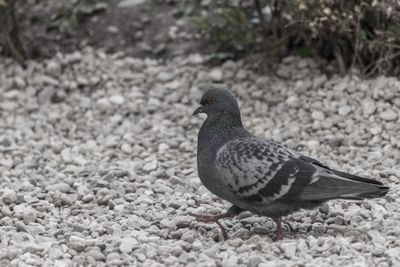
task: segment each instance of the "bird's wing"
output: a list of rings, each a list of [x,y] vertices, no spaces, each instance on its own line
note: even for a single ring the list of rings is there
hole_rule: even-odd
[[[296,194],[297,189],[312,183],[318,179],[315,175],[318,171],[315,166],[300,159],[300,155],[280,145],[267,140],[255,138],[239,138],[229,142],[219,149],[216,160],[217,166],[220,170],[222,182],[237,196],[244,200],[255,201],[264,204],[269,204],[289,193]]]
[[[220,171],[222,181],[229,189],[233,193],[241,199],[267,205],[279,199],[293,202],[298,201],[323,201],[338,198],[357,199],[375,197],[385,194],[388,189],[379,182],[369,179],[330,169],[314,159],[303,156],[271,141],[255,138],[239,138],[229,142],[219,149],[217,156],[216,163]]]

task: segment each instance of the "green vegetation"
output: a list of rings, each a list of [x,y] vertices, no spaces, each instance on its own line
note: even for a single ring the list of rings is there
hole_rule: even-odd
[[[394,0],[384,0],[380,1],[366,0],[347,1],[343,0],[276,0],[264,1],[260,0],[248,1],[208,0],[193,0],[186,3],[195,7],[196,13],[193,20],[202,36],[215,46],[217,51],[239,55],[244,53],[265,52],[269,59],[280,59],[284,56],[295,53],[304,56],[312,56],[322,63],[335,59],[341,72],[346,73],[354,66],[358,67],[364,76],[370,76],[380,74],[388,74],[395,75],[399,74],[400,48],[400,4]]]
[[[76,30],[77,30],[80,24],[84,19],[97,13],[103,11],[107,8],[107,4],[94,0],[78,0],[70,6],[62,10],[54,18],[54,25],[60,32],[67,33],[71,33]]]

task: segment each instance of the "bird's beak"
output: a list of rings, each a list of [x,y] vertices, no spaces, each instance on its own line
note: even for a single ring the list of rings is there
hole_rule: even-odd
[[[195,111],[194,109],[193,115],[196,115],[200,113],[204,113],[204,107],[203,106],[199,106]]]

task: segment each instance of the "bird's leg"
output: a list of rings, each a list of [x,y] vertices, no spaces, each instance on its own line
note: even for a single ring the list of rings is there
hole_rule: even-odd
[[[233,217],[241,213],[242,211],[243,210],[234,205],[233,206],[229,208],[227,212],[220,214],[216,215],[200,214],[196,214],[190,213],[188,214],[194,217],[199,221],[207,223],[210,222],[215,222],[221,219]]]
[[[277,228],[276,234],[274,238],[273,239],[274,242],[280,240],[282,240],[284,236],[284,231],[282,227],[282,219],[279,217],[275,218],[272,218],[276,224]]]
[[[227,238],[227,234],[225,229],[219,221],[221,219],[234,217],[239,214],[243,211],[242,209],[234,205],[233,206],[229,208],[227,212],[220,214],[216,215],[198,214],[188,213],[192,216],[195,217],[198,221],[206,223],[210,223],[214,222],[219,226],[224,237],[225,238]]]

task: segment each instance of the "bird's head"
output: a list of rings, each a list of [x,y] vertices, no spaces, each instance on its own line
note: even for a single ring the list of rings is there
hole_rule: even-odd
[[[193,113],[194,116],[200,113],[205,113],[209,116],[213,115],[217,115],[221,113],[227,113],[236,114],[240,116],[240,112],[239,110],[238,103],[235,97],[227,88],[220,85],[209,85],[207,89],[208,89],[201,98],[200,105]]]

